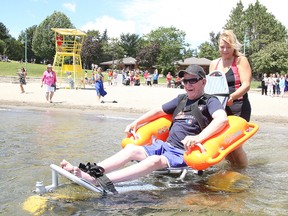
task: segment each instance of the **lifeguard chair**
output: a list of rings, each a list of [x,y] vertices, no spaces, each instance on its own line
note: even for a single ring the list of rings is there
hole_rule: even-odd
[[[51,28],[55,33],[55,41],[56,53],[54,58],[53,67],[57,75],[61,87],[63,79],[63,73],[66,78],[69,84],[69,88],[80,88],[83,86],[85,89],[85,83],[84,81],[85,77],[82,67],[81,57],[80,55],[84,38],[87,35],[81,31],[76,29],[58,28]]]

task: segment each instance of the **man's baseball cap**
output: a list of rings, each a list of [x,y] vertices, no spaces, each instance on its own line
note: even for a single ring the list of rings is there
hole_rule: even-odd
[[[191,65],[187,67],[186,70],[181,70],[178,72],[178,76],[181,78],[183,78],[185,73],[193,75],[195,75],[199,78],[205,78],[206,76],[206,75],[203,68],[201,66],[197,65]]]

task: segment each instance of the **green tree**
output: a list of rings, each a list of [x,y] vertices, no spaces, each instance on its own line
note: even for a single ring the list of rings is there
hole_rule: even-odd
[[[0,54],[3,54],[4,52],[5,46],[6,48],[6,43],[2,40],[0,38]]]
[[[102,47],[101,40],[102,40],[101,33],[98,31],[92,30],[94,31],[89,31],[88,30],[87,35],[84,39],[82,48],[81,53],[81,58],[84,66],[85,65],[86,65],[85,68],[88,69],[92,63],[99,64],[101,60],[102,51]]]
[[[137,51],[136,58],[137,62],[143,70],[144,69],[151,69],[154,64],[157,60],[158,55],[160,51],[160,45],[155,43],[153,44],[145,45],[145,46]]]
[[[198,56],[198,50],[196,49],[186,48],[188,49],[183,49],[182,57],[182,61],[183,60],[187,58],[194,57]]]
[[[8,54],[7,51],[9,48],[9,44],[12,44],[8,41],[11,41],[11,36],[9,35],[9,31],[6,27],[1,21],[0,24],[0,54],[6,55]]]
[[[46,59],[51,62],[52,62],[55,54],[55,39],[54,32],[50,29],[53,28],[74,28],[69,18],[64,14],[60,12],[55,11],[52,15],[48,16],[44,21],[40,23],[38,27],[37,27],[33,37],[32,45],[32,49],[34,52],[39,58]]]
[[[217,51],[216,52],[215,47],[214,47],[208,42],[204,42],[206,43],[202,43],[199,47],[199,51],[200,49],[198,56],[200,58],[206,58],[212,60],[218,57],[219,55]]]
[[[186,36],[185,32],[175,28],[176,27],[159,27],[158,29],[154,30],[151,31],[151,32],[144,36],[144,40],[146,40],[148,46],[157,44],[159,46],[160,50],[156,60],[155,65],[157,65],[161,66],[161,67],[159,71],[165,72],[164,71],[170,70],[171,66],[176,60],[182,59],[182,53],[181,55],[182,50],[186,48],[188,45],[185,41],[185,36]]]
[[[240,41],[243,41],[244,37],[244,33],[247,27],[245,23],[246,23],[245,18],[246,17],[243,4],[241,0],[236,4],[236,7],[232,9],[227,22],[224,27],[224,29],[234,30],[232,31],[237,35],[237,39]]]
[[[16,60],[20,60],[21,58],[21,44],[14,39],[9,33],[9,31],[6,27],[1,21],[0,23],[0,54],[6,55],[11,61],[11,59]]]
[[[121,34],[120,37],[120,45],[123,49],[127,56],[134,57],[136,57],[136,53],[139,46],[139,43],[140,39],[139,35],[133,34],[129,34],[129,33],[127,34]]]
[[[247,47],[247,55],[249,56],[253,53],[258,52],[266,46],[275,41],[282,42],[286,41],[287,37],[287,29],[280,22],[275,19],[275,16],[267,12],[267,8],[259,3],[259,1],[257,0],[255,4],[256,5],[250,4],[248,8],[245,12],[245,17],[244,26],[246,33],[247,31],[247,36],[250,42],[249,47]]]
[[[268,74],[272,72],[274,73],[278,72],[279,73],[286,74],[288,70],[288,43],[286,42],[272,42],[272,43],[266,46],[258,52],[253,54],[252,55],[251,57],[254,70],[260,72],[259,74],[264,72],[268,73]]]
[[[101,41],[100,39],[101,45],[101,53],[97,53],[97,54],[99,57],[99,63],[102,62],[106,61],[110,61],[112,58],[111,52],[106,52],[108,44],[109,44],[109,39],[107,29],[105,29],[101,37]]]
[[[23,45],[18,41],[15,38],[11,37],[7,38],[9,39],[5,39],[5,47],[6,45],[5,51],[5,55],[7,55],[10,60],[21,60],[22,55],[23,51]]]
[[[203,43],[199,46],[199,50],[198,57],[201,58],[206,58],[211,60],[215,59],[219,57],[219,38],[220,34],[219,32],[216,36],[214,32],[211,32],[210,35],[210,42],[207,42]]]
[[[109,56],[108,58],[113,61],[112,68],[114,68],[118,66],[119,65],[114,64],[114,60],[120,60],[120,63],[118,64],[121,64],[121,59],[123,59],[125,52],[118,38],[110,38],[108,41],[103,44],[103,48],[104,52],[107,56]]]
[[[278,68],[273,68],[269,59],[267,56],[271,57],[269,53],[264,54],[263,51],[268,52],[271,50],[270,44],[274,42],[278,42],[281,44],[287,44],[287,29],[280,22],[275,19],[275,16],[267,12],[267,8],[259,3],[259,1],[257,0],[255,4],[250,4],[246,11],[243,10],[243,5],[241,1],[238,2],[235,8],[233,8],[230,14],[229,19],[223,29],[229,29],[233,30],[236,35],[238,40],[243,44],[243,51],[250,61],[254,77],[257,77],[260,73],[264,71],[268,71],[272,69],[275,71],[283,70],[279,68],[285,68],[285,64],[277,66]],[[208,56],[208,52],[212,52],[214,45],[216,51],[215,41],[210,37],[211,41],[210,43],[212,50],[210,50],[209,43],[203,43],[200,47],[200,53],[201,57]],[[285,55],[286,56],[280,48],[280,46],[275,46],[274,50],[275,54],[273,57],[276,57],[280,59],[285,59]],[[277,64],[282,64],[282,60],[277,61],[275,59],[271,62],[277,62]],[[270,47],[269,49],[265,49],[266,45]],[[216,35],[215,39],[218,37]],[[260,54],[256,53],[260,52]]]
[[[0,40],[4,40],[12,36],[9,35],[9,31],[6,27],[1,21],[0,24]]]
[[[27,40],[27,58],[28,62],[31,61],[32,57],[33,59],[35,58],[38,63],[39,61],[39,59],[36,59],[36,56],[33,51],[32,48],[33,37],[35,32],[37,28],[37,25],[33,25],[25,30],[26,31],[21,31],[21,32],[17,40],[23,44],[22,49],[22,55],[21,59],[25,60],[25,40]]]

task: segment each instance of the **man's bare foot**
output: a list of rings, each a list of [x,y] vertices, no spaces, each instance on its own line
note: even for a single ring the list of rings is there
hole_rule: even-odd
[[[60,162],[60,167],[67,171],[71,173],[74,172],[74,166],[65,160],[62,160],[61,164]]]
[[[80,170],[79,168],[74,166],[65,160],[63,160],[60,164],[61,167],[65,170],[80,178],[84,179],[93,184],[97,184],[97,181],[93,177],[86,173]]]
[[[97,184],[97,182],[94,177],[90,176],[88,173],[81,171],[78,167],[74,167],[74,171],[73,174],[78,177],[84,179],[89,182],[95,185]]]

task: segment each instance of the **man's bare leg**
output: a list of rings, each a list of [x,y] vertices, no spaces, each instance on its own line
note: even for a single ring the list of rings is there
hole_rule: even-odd
[[[115,183],[117,182],[121,182],[125,181],[134,180],[147,175],[151,173],[156,170],[163,169],[168,167],[167,158],[164,156],[153,155],[155,156],[150,156],[143,160],[130,166],[128,166],[122,169],[112,172],[108,173],[107,176],[111,181]]]
[[[131,144],[132,145],[128,145],[123,149],[114,155],[106,159],[100,163],[98,165],[104,168],[105,169],[105,173],[107,173],[120,168],[132,160],[140,161],[146,158],[147,158],[146,153],[143,147],[136,146]],[[86,173],[81,171],[79,168],[74,166],[70,163],[65,160],[64,160],[59,164],[62,168],[80,178],[82,178],[94,184],[96,183],[95,178],[91,177],[90,175]],[[122,176],[121,174],[120,177]]]
[[[54,92],[50,92],[50,102],[52,102],[52,98],[54,94]]]
[[[134,160],[135,161],[141,161],[147,158],[146,152],[143,147],[134,145],[135,144],[128,144],[126,147],[110,157],[96,164],[104,168],[106,173],[108,173],[114,170],[116,170],[120,168],[125,166],[127,163]]]
[[[113,183],[120,182],[131,180],[133,180],[142,177],[156,170],[166,168],[168,167],[168,165],[166,157],[154,155],[154,156],[147,157],[146,159],[141,161],[141,162],[135,164],[114,172],[108,173],[107,176]],[[88,174],[82,171],[77,167],[75,167],[71,164],[65,160],[63,160],[60,164],[62,168],[80,178],[82,178],[88,181],[93,184],[97,184],[97,181],[92,177]]]
[[[47,101],[48,103],[49,101],[49,92],[46,92],[45,96]]]

